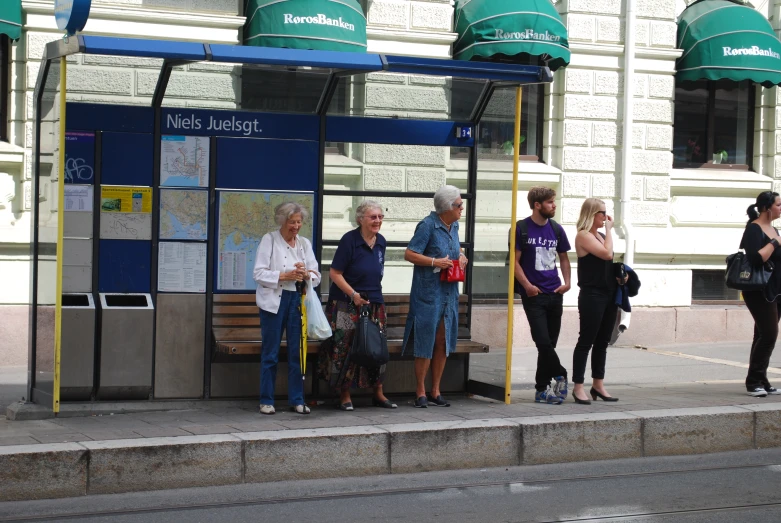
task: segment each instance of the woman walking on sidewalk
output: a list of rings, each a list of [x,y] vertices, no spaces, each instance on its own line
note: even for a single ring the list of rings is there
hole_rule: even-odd
[[[772,273],[765,290],[743,291],[743,299],[755,322],[753,341],[751,348],[748,372],[745,383],[749,396],[764,397],[770,394],[776,395],[781,393],[768,382],[767,373],[770,360],[779,332],[778,323],[781,316],[781,300],[777,299],[781,291],[781,251],[778,247],[781,239],[777,230],[772,226],[772,222],[781,216],[781,198],[778,193],[767,191],[758,195],[756,202],[748,207],[747,212],[749,219],[742,238],[740,246],[745,252],[752,266],[760,267],[769,260],[773,262],[776,268]]]
[[[607,348],[616,319],[617,309],[615,298],[617,279],[614,275],[613,260],[612,217],[607,215],[604,201],[594,198],[589,198],[583,203],[577,225],[575,244],[578,261],[577,273],[580,290],[578,298],[578,308],[580,319],[580,332],[573,358],[573,400],[579,404],[591,404],[584,390],[584,375],[589,354],[591,350],[592,385],[590,395],[595,401],[598,397],[606,401],[618,401],[618,398],[612,397],[606,391],[603,383],[605,372]],[[605,235],[597,231],[604,226]]]

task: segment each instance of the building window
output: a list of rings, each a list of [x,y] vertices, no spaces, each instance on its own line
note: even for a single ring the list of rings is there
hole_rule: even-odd
[[[753,122],[755,85],[749,81],[736,82],[725,80],[713,81],[682,82],[676,86],[674,128],[674,168],[696,168],[701,167],[742,169],[747,170],[751,168],[753,157]]]
[[[476,143],[477,152],[481,160],[513,160],[514,122],[516,89],[496,89],[480,122]],[[543,143],[542,136],[544,109],[544,85],[530,85],[522,88],[521,142],[519,155],[521,161],[537,162],[541,160]],[[453,148],[453,157],[467,157],[468,148]]]
[[[739,291],[726,287],[724,282],[725,276],[725,270],[700,270],[696,269],[692,271],[692,299],[693,303],[697,302],[724,301],[735,301],[740,299],[739,295]]]
[[[11,47],[9,37],[4,34],[0,36],[0,141],[8,142],[9,138],[9,106],[10,76],[10,62],[11,64],[10,53]]]

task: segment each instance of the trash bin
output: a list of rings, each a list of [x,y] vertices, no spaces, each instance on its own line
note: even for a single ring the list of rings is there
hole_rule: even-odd
[[[60,363],[60,396],[63,401],[89,400],[92,394],[94,384],[95,340],[96,312],[94,299],[92,293],[63,294],[62,301]]]
[[[101,321],[99,379],[97,398],[101,400],[140,399],[148,399],[152,389],[153,350],[154,307],[150,294],[120,294],[100,293]]]

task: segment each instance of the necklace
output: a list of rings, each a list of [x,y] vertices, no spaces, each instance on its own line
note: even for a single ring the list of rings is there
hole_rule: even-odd
[[[441,222],[449,229],[451,225],[452,224],[447,223],[441,216],[438,216]]]
[[[369,247],[369,248],[373,248],[376,242],[376,234],[371,240],[367,240],[362,234],[362,237],[366,243]]]

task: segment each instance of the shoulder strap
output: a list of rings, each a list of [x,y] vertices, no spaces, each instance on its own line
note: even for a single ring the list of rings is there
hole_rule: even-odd
[[[553,219],[549,219],[554,230],[556,234],[557,240],[557,247],[561,240],[561,239],[563,231],[563,227],[554,220]]]
[[[516,228],[521,230],[521,240],[520,242],[522,246],[521,250],[527,245],[528,241],[528,226],[525,220],[526,219],[522,219],[517,221]]]

